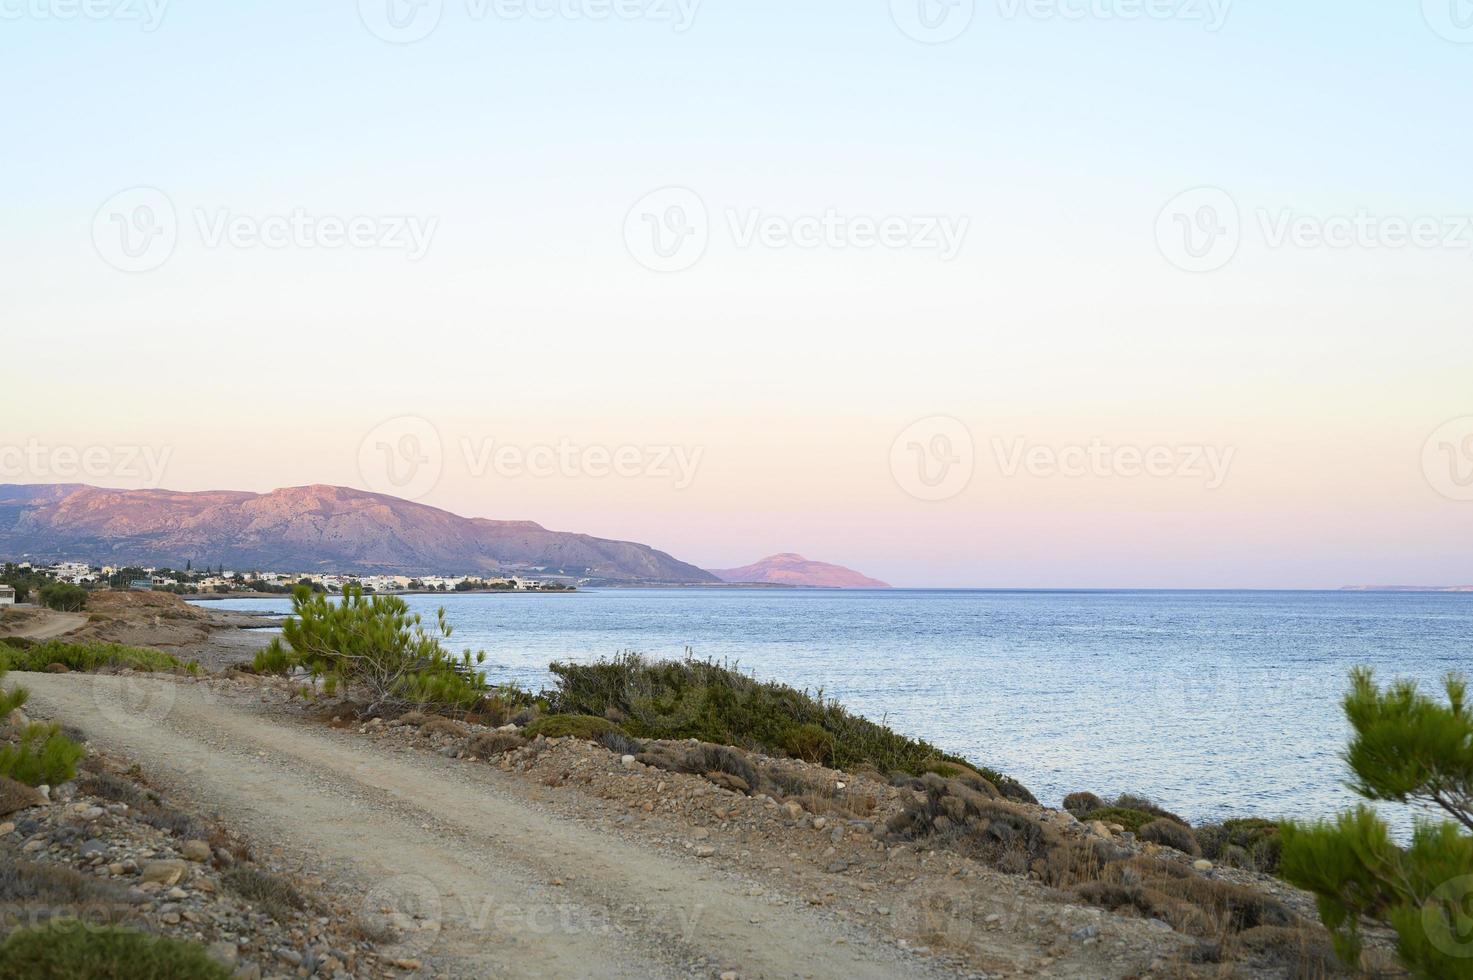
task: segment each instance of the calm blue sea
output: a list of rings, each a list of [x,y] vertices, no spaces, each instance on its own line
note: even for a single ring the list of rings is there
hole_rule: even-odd
[[[856,711],[1017,777],[1049,804],[1076,790],[1146,794],[1192,820],[1242,815],[1321,816],[1352,801],[1338,755],[1347,735],[1338,703],[1352,665],[1372,665],[1381,677],[1408,676],[1432,685],[1449,670],[1473,671],[1473,595],[1312,592],[1000,592],[954,591],[829,592],[683,589],[679,590],[591,590],[569,595],[531,594],[409,597],[410,606],[428,613],[443,605],[455,630],[453,644],[486,650],[493,680],[511,679],[536,688],[551,681],[545,665],[555,659],[586,661],[630,649],[653,655],[726,658],[760,677],[826,691]],[[241,599],[210,603],[213,608],[287,610],[287,600]]]

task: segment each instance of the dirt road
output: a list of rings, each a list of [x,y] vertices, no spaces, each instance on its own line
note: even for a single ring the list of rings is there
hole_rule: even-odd
[[[0,635],[38,640],[52,639],[82,627],[88,620],[86,614],[78,613],[60,612],[40,607],[14,607],[27,618],[15,628],[6,630]]]
[[[201,685],[158,678],[25,674],[12,677],[32,691],[32,707],[80,726],[99,747],[135,757],[156,781],[246,833],[261,847],[279,846],[337,869],[338,885],[367,893],[366,912],[418,912],[423,918],[400,942],[405,955],[460,977],[640,977],[713,975],[732,970],[744,977],[884,978],[930,974],[939,967],[809,910],[796,895],[779,904],[700,859],[645,851],[591,826],[539,810],[518,797],[507,777],[491,769],[424,755],[401,758],[360,745],[352,735],[272,717]]]

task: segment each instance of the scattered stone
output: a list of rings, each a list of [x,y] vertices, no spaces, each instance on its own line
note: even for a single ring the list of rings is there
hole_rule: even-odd
[[[102,841],[94,838],[87,841],[83,844],[79,850],[79,854],[84,858],[90,858],[96,856],[105,856],[109,849],[108,845]]]
[[[212,856],[212,851],[207,842],[200,840],[187,840],[180,848],[181,855],[187,860],[198,863],[208,862]]]
[[[701,845],[694,848],[693,854],[699,858],[708,858],[714,856],[717,852],[715,847],[710,845]]]
[[[1199,859],[1193,862],[1193,868],[1200,872],[1204,872],[1212,870],[1214,866],[1212,861],[1205,859]]]
[[[176,884],[188,874],[188,866],[184,861],[176,860],[149,861],[142,868],[142,878],[145,883],[150,883],[165,887],[171,886]]]

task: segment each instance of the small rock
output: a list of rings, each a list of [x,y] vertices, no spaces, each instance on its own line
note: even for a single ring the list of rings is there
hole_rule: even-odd
[[[206,951],[210,958],[226,967],[234,967],[238,961],[239,955],[238,949],[234,943],[221,941],[211,944]]]
[[[83,844],[79,850],[79,854],[84,858],[90,858],[94,856],[102,856],[106,854],[109,846],[102,841],[97,839],[89,839]]]
[[[174,860],[164,860],[160,861],[150,861],[142,867],[142,878],[145,883],[153,883],[163,886],[171,886],[177,884],[188,872],[188,867],[184,861]]]
[[[181,855],[186,859],[193,862],[200,863],[209,861],[212,856],[212,850],[207,842],[199,840],[187,840],[180,848]]]
[[[795,802],[788,802],[783,805],[783,809],[788,818],[795,820],[799,819],[805,811],[801,805]]]
[[[1214,866],[1212,861],[1205,859],[1199,859],[1193,862],[1193,868],[1200,872],[1204,872],[1212,870]]]
[[[699,858],[707,858],[716,855],[716,847],[709,845],[701,845],[694,848],[694,855]]]
[[[189,897],[189,893],[185,890],[176,886],[172,888],[166,893],[166,897],[172,900],[177,901],[183,900]]]
[[[634,755],[625,754],[621,758],[621,764],[626,768],[632,768],[637,761]]]
[[[294,966],[301,965],[303,959],[302,954],[294,950],[284,948],[276,950],[276,955],[282,960]]]
[[[848,870],[849,866],[848,862],[844,860],[837,860],[828,865],[826,869],[828,873],[842,873]]]
[[[69,667],[56,661],[47,665],[44,669],[45,672],[55,674],[63,674],[71,672]]]
[[[1076,941],[1081,941],[1095,938],[1099,935],[1099,930],[1098,926],[1092,925],[1088,925],[1072,932],[1070,938]]]

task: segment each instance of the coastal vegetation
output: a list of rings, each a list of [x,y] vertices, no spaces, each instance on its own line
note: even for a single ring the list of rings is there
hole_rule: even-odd
[[[984,777],[1010,798],[1034,800],[1025,787],[1002,774],[948,754],[928,742],[904,736],[885,725],[855,715],[821,690],[804,692],[780,683],[760,681],[729,664],[688,658],[682,661],[656,661],[628,653],[590,664],[555,663],[550,666],[558,685],[548,696],[551,713],[601,717],[619,725],[628,735],[650,739],[696,739],[794,757],[842,769],[867,766],[884,773],[895,771],[918,775],[942,763]]]
[[[37,672],[62,666],[72,671],[87,672],[114,669],[130,669],[140,671],[164,671],[195,668],[176,657],[155,649],[103,642],[66,642],[59,640],[36,642],[18,638],[0,639],[0,669]]]
[[[339,601],[300,586],[292,598],[292,614],[284,621],[282,636],[255,657],[254,668],[261,673],[284,674],[300,668],[323,685],[328,694],[360,688],[371,700],[369,710],[406,706],[466,714],[493,692],[478,666],[485,661],[484,653],[474,655],[468,650],[457,658],[442,645],[453,633],[441,608],[433,627],[426,628],[420,615],[411,613],[403,599],[396,596],[366,596],[360,588],[350,586]]]
[[[1353,732],[1345,759],[1354,777],[1350,784],[1366,800],[1412,805],[1422,813],[1440,810],[1449,818],[1438,821],[1419,814],[1409,845],[1397,845],[1386,822],[1365,804],[1328,821],[1285,825],[1281,874],[1290,882],[1316,895],[1320,916],[1345,964],[1358,966],[1363,945],[1362,920],[1367,918],[1389,924],[1398,936],[1397,951],[1404,966],[1417,978],[1473,978],[1473,835],[1473,719],[1464,678],[1451,675],[1444,680],[1445,703],[1422,693],[1415,682],[1401,681],[1381,689],[1369,670],[1355,670],[1343,706]]]
[[[75,777],[77,764],[84,754],[83,746],[62,734],[59,725],[28,722],[19,710],[28,700],[28,692],[21,687],[8,691],[0,690],[0,721],[6,736],[0,743],[0,776],[30,786],[55,785]],[[8,669],[0,663],[0,679]]]

